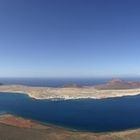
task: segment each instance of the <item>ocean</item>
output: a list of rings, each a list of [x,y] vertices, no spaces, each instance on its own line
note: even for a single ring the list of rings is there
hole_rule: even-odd
[[[140,96],[131,96],[115,98],[103,99],[93,99],[71,100],[61,100],[56,101],[48,100],[35,100],[31,98],[26,95],[13,93],[6,93],[8,94],[2,93],[4,94],[0,94],[0,114],[7,113],[18,115],[22,117],[27,118],[38,121],[43,123],[47,123],[64,127],[68,128],[82,131],[101,132],[108,132],[125,130],[129,129],[140,128]],[[102,84],[112,79],[107,78],[87,79],[65,79],[33,78],[0,78],[0,83],[7,84],[22,84],[32,86],[40,86],[45,87],[43,86],[56,87],[62,87],[68,84],[75,84],[87,86],[92,85]],[[129,78],[129,80],[140,81],[140,78]]]
[[[35,86],[48,87],[63,87],[65,85],[71,84],[75,84],[83,86],[91,86],[101,84],[103,84],[109,81],[110,80],[114,79],[112,78],[0,78],[0,83],[7,84],[19,84],[31,86]],[[140,81],[140,78],[120,78],[122,79],[136,81]]]
[[[43,123],[47,123],[76,130],[84,131],[97,132],[108,132],[125,130],[129,129],[140,128],[140,96],[132,96],[117,98],[103,99],[97,100],[93,99],[75,100],[61,100],[56,101],[48,100],[35,100],[27,96],[28,95],[9,93],[2,93],[4,94],[0,94],[0,114],[4,113],[8,113],[20,116],[26,118],[38,121]]]

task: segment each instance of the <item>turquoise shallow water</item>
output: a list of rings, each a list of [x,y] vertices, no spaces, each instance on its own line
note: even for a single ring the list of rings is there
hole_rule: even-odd
[[[139,128],[140,126],[140,96],[133,96],[127,97],[115,98],[96,100],[92,99],[82,100],[74,100],[62,101],[40,100],[34,100],[27,96],[22,94],[6,93],[1,93],[0,96],[0,112],[2,113],[6,113],[4,112],[10,113],[42,122],[49,123],[62,126],[67,127],[74,129],[88,131],[101,132],[114,131],[118,131],[128,129]]]

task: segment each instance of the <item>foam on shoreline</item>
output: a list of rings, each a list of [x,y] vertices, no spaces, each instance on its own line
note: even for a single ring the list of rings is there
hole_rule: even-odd
[[[117,97],[132,96],[139,95],[140,93],[140,88],[136,89],[130,89],[112,90],[102,90],[96,89],[93,87],[73,88],[59,88],[41,87],[33,87],[18,85],[7,85],[9,86],[4,85],[2,86],[0,86],[0,92],[7,93],[15,93],[28,95],[30,97],[34,99],[43,100],[43,99],[58,100],[65,100],[82,99],[98,99],[113,98]]]

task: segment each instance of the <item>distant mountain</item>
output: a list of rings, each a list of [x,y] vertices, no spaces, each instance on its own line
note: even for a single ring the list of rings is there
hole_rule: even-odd
[[[67,88],[82,88],[82,86],[81,85],[73,84],[67,84],[62,87]]]
[[[117,90],[122,89],[129,89],[140,88],[140,82],[127,81],[119,79],[114,79],[105,84],[95,86],[95,88],[100,89],[107,89],[105,90],[110,89],[116,89],[114,90],[119,89]]]

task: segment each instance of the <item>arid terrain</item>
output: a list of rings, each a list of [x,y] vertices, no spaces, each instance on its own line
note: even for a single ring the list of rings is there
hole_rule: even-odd
[[[40,124],[37,122],[36,122],[29,120],[24,119],[16,116],[10,115],[2,115],[0,118],[0,140],[139,140],[140,138],[140,131],[139,129],[135,130],[130,130],[121,132],[103,133],[81,132],[79,132],[51,125],[47,125]]]
[[[10,115],[11,114],[0,115],[0,140],[139,140],[140,138],[140,129],[122,131],[120,132],[96,133],[92,132],[82,132],[68,129],[49,124],[42,124],[38,122],[16,116]],[[136,95],[140,93],[140,87],[139,82],[129,82],[118,80],[115,80],[111,81],[106,84],[88,87],[81,87],[75,85],[73,86],[66,86],[61,88],[41,87],[33,87],[18,85],[1,85],[0,87],[0,91],[6,93],[6,92],[17,93],[23,93],[28,95],[33,98],[38,99],[60,98],[67,99],[88,98],[95,98],[99,99],[103,98],[116,97],[130,95]]]
[[[111,89],[115,90],[126,89],[131,89],[140,88],[140,82],[136,81],[130,81],[118,79],[114,79],[107,82],[107,83],[95,86],[95,88],[100,89],[105,89],[103,90],[107,89],[105,90]]]
[[[26,94],[31,97],[37,99],[66,99],[64,100],[71,99],[80,99],[91,98],[98,99],[116,97],[120,97],[125,96],[136,95],[140,94],[140,82],[132,82],[120,80],[116,79],[118,80],[113,80],[108,82],[108,83],[102,85],[92,86],[81,86],[83,87],[75,86],[61,87],[57,88],[47,87],[34,87],[19,85],[1,85],[0,88],[0,92],[10,92],[22,93]]]

